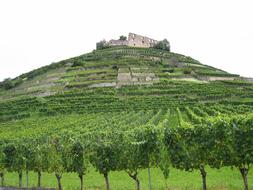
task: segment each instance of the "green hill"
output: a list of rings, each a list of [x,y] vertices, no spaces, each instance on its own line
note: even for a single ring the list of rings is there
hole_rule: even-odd
[[[133,184],[129,183],[129,179],[135,182],[138,188],[139,179],[148,190],[148,181],[141,172],[145,171],[151,167],[157,181],[153,184],[155,189],[165,189],[160,176],[164,176],[166,180],[171,169],[179,176],[187,176],[179,170],[190,171],[196,170],[201,172],[202,179],[204,184],[206,171],[213,174],[210,189],[242,189],[242,183],[230,168],[239,168],[244,180],[253,161],[253,144],[252,140],[253,122],[253,83],[248,82],[241,77],[201,63],[191,57],[151,48],[134,48],[118,46],[96,51],[58,62],[35,70],[13,79],[6,80],[0,83],[0,178],[5,173],[13,179],[13,172],[17,172],[21,184],[23,171],[32,171],[37,173],[39,187],[41,173],[47,176],[45,184],[52,186],[57,184],[49,180],[54,176],[47,173],[54,173],[58,181],[58,186],[60,190],[62,176],[71,176],[65,184],[66,189],[75,189],[78,184],[71,173],[77,173],[82,185],[82,176],[87,173],[91,176],[92,180],[88,181],[87,189],[102,189],[101,179],[94,183],[94,178],[99,178],[94,169],[103,175],[109,190],[108,177],[114,176],[113,189],[133,189]],[[200,189],[201,183],[197,175],[182,184],[179,178],[168,187],[172,189]],[[221,174],[229,179],[226,183],[218,179]],[[17,181],[7,180],[7,185],[17,185]],[[219,172],[212,168],[222,168]],[[32,184],[36,183],[32,172],[33,179]],[[115,185],[120,182],[119,186]]]
[[[12,118],[28,117],[32,115],[48,115],[60,113],[77,112],[75,113],[91,112],[129,110],[156,109],[164,107],[198,103],[204,104],[215,103],[223,103],[236,104],[240,103],[252,105],[253,99],[253,84],[242,80],[238,75],[234,75],[218,69],[202,64],[190,57],[165,51],[154,49],[122,47],[115,47],[107,49],[94,51],[83,55],[65,60],[43,67],[22,75],[12,80],[3,81],[0,85],[0,120],[8,120]]]
[[[238,75],[233,75],[221,70],[208,66],[204,65],[189,57],[165,51],[154,49],[121,47],[108,48],[110,49],[99,50],[66,60],[46,66],[22,75],[12,80],[6,81],[1,83],[0,87],[11,90],[8,92],[1,90],[1,99],[26,95],[45,96],[73,89],[74,88],[87,88],[99,86],[120,86],[125,83],[130,84],[143,84],[164,83],[176,80],[180,80],[201,82],[213,80],[232,80],[239,77]],[[129,73],[132,75],[132,79],[123,81],[117,80],[117,76],[120,78],[121,73]]]

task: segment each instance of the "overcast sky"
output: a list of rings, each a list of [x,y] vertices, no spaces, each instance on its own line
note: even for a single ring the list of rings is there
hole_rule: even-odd
[[[0,0],[0,80],[10,77],[12,78],[21,74],[48,64],[85,53],[95,49],[95,43],[102,39],[118,38],[119,35],[126,35],[131,32],[147,36],[158,40],[166,38],[170,41],[173,52],[189,55],[205,64],[214,66],[232,73],[239,74],[243,76],[253,77],[253,5],[252,0],[21,0]]]

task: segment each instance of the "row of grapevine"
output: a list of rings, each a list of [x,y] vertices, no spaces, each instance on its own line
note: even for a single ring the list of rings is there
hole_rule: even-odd
[[[106,188],[110,190],[109,172],[114,171],[125,171],[136,182],[136,189],[140,189],[139,171],[146,168],[159,167],[167,180],[170,167],[188,171],[199,170],[203,180],[203,190],[207,188],[206,179],[206,167],[219,168],[226,166],[238,168],[242,175],[246,190],[248,190],[247,175],[250,167],[253,163],[253,142],[252,138],[253,124],[253,115],[247,113],[228,117],[226,113],[213,116],[202,107],[187,108],[183,109],[177,108],[155,111],[100,113],[81,115],[76,114],[51,117],[26,119],[19,121],[13,121],[2,124],[0,134],[0,176],[3,182],[5,171],[18,172],[21,188],[23,172],[33,171],[38,173],[38,186],[41,186],[41,178],[42,172],[54,173],[58,182],[58,188],[62,189],[62,176],[68,172],[76,172],[80,180],[80,189],[84,187],[83,176],[89,172],[88,168],[92,166],[104,176]],[[209,107],[214,112],[219,108],[217,107]]]
[[[19,98],[7,101],[0,101],[0,122],[4,122],[12,120],[27,118],[31,117],[35,115],[45,116],[61,114],[80,113],[78,114],[91,113],[97,113],[102,111],[107,112],[115,112],[125,110],[142,110],[167,109],[168,107],[187,106],[191,108],[193,104],[198,106],[203,105],[208,107],[219,104],[220,108],[217,108],[217,112],[240,111],[240,113],[249,112],[252,110],[252,103],[250,98],[245,98],[245,96],[251,95],[253,91],[248,88],[243,88],[239,90],[230,85],[225,85],[219,82],[203,84],[171,81],[167,83],[159,83],[149,86],[128,86],[116,89],[107,87],[109,88],[88,89],[84,91],[77,89],[54,95],[42,98],[34,97],[27,97]],[[239,100],[243,100],[239,105],[237,105]],[[244,104],[243,102],[244,98],[246,100]],[[224,106],[220,106],[222,102]]]

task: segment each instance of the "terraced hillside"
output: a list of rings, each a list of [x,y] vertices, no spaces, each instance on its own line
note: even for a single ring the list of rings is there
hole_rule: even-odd
[[[169,167],[187,171],[200,170],[204,189],[206,189],[206,167],[214,168],[231,167],[238,168],[243,176],[245,188],[248,171],[253,163],[253,144],[252,140],[253,122],[253,83],[248,82],[239,76],[202,64],[190,57],[162,50],[142,48],[132,48],[123,46],[99,50],[46,66],[22,75],[12,80],[7,80],[0,83],[0,178],[7,172],[17,172],[19,177],[19,186],[22,186],[22,173],[32,171],[38,173],[38,186],[41,186],[41,172],[54,173],[58,182],[58,188],[62,189],[61,182],[62,176],[71,172],[77,173],[83,189],[83,176],[92,168],[97,170],[105,179],[107,190],[110,189],[109,172],[120,171],[125,171],[136,184],[136,188],[140,190],[140,181],[138,177],[140,170],[154,168],[158,168],[162,171],[164,178],[168,178]],[[230,184],[233,189],[241,189],[242,184]],[[93,184],[86,189],[95,189]],[[188,187],[175,186],[176,189]],[[132,189],[124,186],[123,189]],[[154,185],[157,190],[161,188]]]
[[[164,83],[175,80],[192,81],[203,83],[207,81],[224,80],[233,80],[240,77],[239,76],[230,74],[224,71],[200,64],[199,62],[189,57],[165,51],[153,49],[122,47],[109,48],[109,49],[94,51],[90,53],[49,65],[22,75],[13,80],[8,81],[1,83],[1,99],[7,99],[13,97],[28,95],[41,96],[46,96],[76,88],[86,88],[110,86],[113,87],[118,87],[126,85],[135,85],[159,83]],[[9,90],[7,91],[3,90],[4,88]]]
[[[108,111],[154,109],[164,107],[198,103],[204,104],[223,103],[235,104],[240,103],[252,105],[253,99],[253,84],[242,80],[239,76],[230,74],[215,68],[201,64],[197,61],[189,57],[165,51],[153,49],[121,47],[115,47],[113,48],[96,51],[46,66],[22,75],[13,80],[2,82],[0,90],[0,120],[5,121],[14,118],[30,117],[32,115],[51,115],[59,113],[79,113]]]

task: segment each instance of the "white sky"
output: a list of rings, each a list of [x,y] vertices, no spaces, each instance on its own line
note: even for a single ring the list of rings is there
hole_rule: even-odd
[[[21,74],[42,66],[74,56],[77,56],[95,49],[95,43],[104,38],[108,40],[112,38],[118,38],[120,34],[127,35],[129,31],[159,40],[166,38],[170,41],[173,52],[189,55],[205,64],[214,66],[221,69],[244,76],[253,77],[253,5],[252,0],[133,0],[0,0],[0,81],[8,77],[15,77]]]

